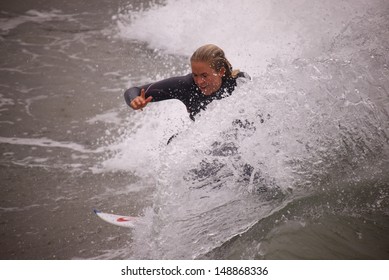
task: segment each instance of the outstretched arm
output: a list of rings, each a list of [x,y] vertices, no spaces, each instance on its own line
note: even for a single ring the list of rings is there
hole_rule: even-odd
[[[187,95],[192,91],[193,81],[190,74],[189,75],[178,77],[174,77],[170,78],[150,84],[139,87],[133,87],[129,89],[124,93],[124,97],[127,104],[132,108],[136,110],[144,108],[149,102],[153,101],[153,102],[171,99],[178,99],[182,101],[187,99]]]

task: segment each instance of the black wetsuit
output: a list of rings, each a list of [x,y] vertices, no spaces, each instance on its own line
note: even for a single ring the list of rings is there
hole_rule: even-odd
[[[239,72],[236,78],[222,78],[222,85],[218,91],[210,95],[204,95],[195,83],[191,74],[184,76],[170,78],[150,84],[139,87],[134,87],[127,90],[124,94],[125,100],[128,105],[138,96],[140,95],[141,89],[145,89],[145,97],[153,96],[152,101],[153,102],[171,99],[178,99],[184,103],[191,119],[194,120],[194,116],[204,109],[214,100],[218,100],[231,95],[237,85],[237,78],[249,78],[249,76],[243,72]]]

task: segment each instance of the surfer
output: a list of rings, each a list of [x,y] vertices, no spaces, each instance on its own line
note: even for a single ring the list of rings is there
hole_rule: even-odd
[[[124,95],[126,103],[134,110],[142,109],[149,104],[147,103],[171,99],[178,99],[184,103],[191,119],[195,121],[195,115],[205,109],[212,101],[221,99],[231,95],[237,85],[237,79],[241,78],[250,79],[247,74],[238,70],[233,70],[231,64],[227,59],[223,50],[217,46],[212,44],[207,44],[197,49],[190,58],[192,73],[184,76],[174,77],[138,87],[133,87],[125,91]]]

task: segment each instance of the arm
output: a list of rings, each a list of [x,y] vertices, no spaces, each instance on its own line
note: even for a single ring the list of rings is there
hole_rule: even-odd
[[[182,101],[190,88],[191,84],[190,73],[189,75],[180,77],[175,77],[156,82],[156,83],[145,85],[141,87],[134,87],[129,89],[124,93],[124,97],[127,104],[132,108],[136,110],[144,108],[149,102],[154,101],[159,101],[171,99],[178,99]]]

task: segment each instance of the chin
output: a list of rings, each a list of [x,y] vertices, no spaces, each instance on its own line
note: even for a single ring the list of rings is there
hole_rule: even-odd
[[[205,95],[211,95],[213,92],[209,89],[204,89],[206,90],[201,90],[201,92]]]

